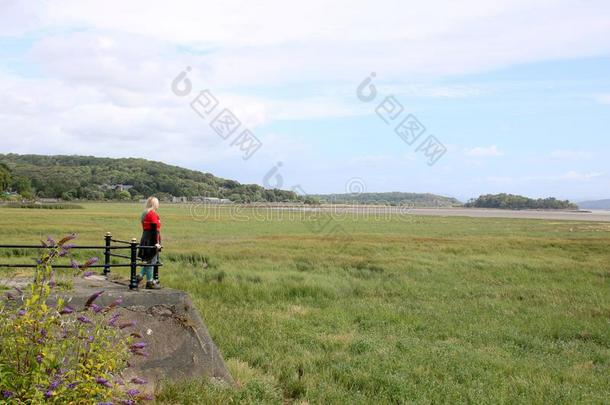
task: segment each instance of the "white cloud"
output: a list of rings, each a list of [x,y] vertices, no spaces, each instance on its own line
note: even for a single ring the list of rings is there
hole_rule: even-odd
[[[140,55],[152,46],[179,45],[182,49],[194,51],[190,58],[209,69],[206,79],[227,85],[298,82],[325,78],[353,82],[373,69],[388,78],[404,80],[406,75],[431,76],[470,73],[526,62],[604,54],[610,51],[608,37],[610,4],[600,0],[583,3],[576,0],[502,0],[491,2],[483,0],[408,2],[393,0],[382,0],[373,4],[366,0],[343,0],[332,2],[317,0],[300,3],[271,0],[252,2],[233,0],[209,3],[192,0],[167,3],[152,3],[142,0],[134,0],[127,3],[116,0],[104,1],[66,0],[25,6],[9,1],[12,6],[3,11],[5,20],[15,27],[23,24],[22,32],[33,30],[65,31],[67,27],[87,27],[87,32],[101,36],[94,48],[123,48]],[[120,60],[86,56],[91,53],[87,47],[74,47],[67,43],[66,48],[76,54],[85,53],[78,64],[62,66],[78,77],[87,76],[88,69],[80,69],[83,62],[87,68],[98,64],[111,71],[129,76]],[[159,61],[155,59],[153,65],[141,71],[142,65],[133,66],[131,72],[145,75]],[[140,39],[137,48],[123,41],[128,36]],[[82,35],[78,32],[69,32],[63,36]],[[454,89],[440,94],[453,96]]]
[[[488,147],[477,147],[470,149],[466,150],[466,155],[473,157],[494,157],[503,156],[503,152],[500,151],[496,145],[493,145]]]
[[[33,30],[45,24],[40,19],[40,10],[34,4],[20,1],[18,0],[2,0],[0,3],[0,36],[19,36],[30,30]]]

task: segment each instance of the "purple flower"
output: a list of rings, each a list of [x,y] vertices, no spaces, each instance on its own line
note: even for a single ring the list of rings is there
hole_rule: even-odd
[[[147,380],[137,377],[131,379],[131,383],[138,385],[142,385],[147,384]]]
[[[58,244],[60,245],[64,245],[67,242],[76,239],[77,236],[76,233],[72,233],[72,234],[66,236],[60,240]]]
[[[53,396],[53,391],[49,390],[44,393],[45,398],[49,398]]]
[[[123,400],[122,399],[121,404],[126,405],[133,405],[136,403],[133,400],[129,399],[125,400]]]
[[[113,405],[113,403],[111,402],[100,402],[96,405]]]
[[[133,397],[139,394],[140,392],[139,390],[135,389],[131,389],[127,391],[127,394],[132,397]]]
[[[104,293],[104,290],[96,292],[90,296],[85,304],[85,308],[87,308],[91,306],[96,299]]]
[[[143,342],[138,342],[131,345],[132,350],[133,349],[142,349],[146,347],[147,347],[147,343]]]
[[[84,271],[83,277],[89,277],[93,275],[95,273],[92,271],[86,271],[85,273]]]
[[[86,317],[81,315],[76,319],[83,323],[87,324],[91,324],[92,322],[91,320]]]
[[[122,323],[119,326],[120,329],[124,329],[130,327],[132,327],[136,325],[136,322],[134,321],[130,321]]]
[[[57,380],[53,382],[52,382],[49,387],[50,390],[53,390],[59,386],[60,382],[61,381]]]
[[[43,360],[43,358],[42,353],[41,355],[40,353],[36,355],[36,360],[38,364],[41,364]]]
[[[71,259],[71,267],[74,269],[79,270],[80,268],[80,267],[77,261],[73,259]]]
[[[105,379],[101,377],[97,377],[95,382],[106,387],[111,388],[112,386],[112,384],[110,383]]]
[[[96,304],[93,304],[92,303],[91,308],[95,313],[99,313],[103,308],[100,306]]]
[[[68,388],[71,389],[75,388],[77,384],[78,386],[79,382],[73,382],[69,384],[68,383]]]
[[[27,312],[23,309],[21,309],[17,312],[18,316],[24,316],[26,313]]]
[[[56,243],[56,242],[52,237],[48,236],[46,245],[48,246],[46,247],[55,247]]]
[[[94,340],[94,336],[90,335],[90,337],[89,335],[87,339],[91,344]]]
[[[115,326],[115,325],[117,321],[120,316],[120,314],[115,314],[111,316],[108,322],[108,325],[111,326]]]
[[[123,299],[120,297],[116,299],[107,307],[108,309],[109,310],[115,308],[117,306],[121,305],[123,303]]]
[[[4,390],[0,393],[2,393],[2,395],[5,399],[9,399],[10,398],[14,395],[11,391]]]
[[[83,264],[82,268],[85,269],[93,265],[99,261],[100,260],[96,257],[94,257],[88,260]]]
[[[74,311],[73,307],[67,306],[60,311],[60,314],[64,315],[73,313]]]

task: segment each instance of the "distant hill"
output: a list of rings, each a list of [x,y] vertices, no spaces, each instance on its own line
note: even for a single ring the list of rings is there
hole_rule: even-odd
[[[462,206],[461,202],[455,198],[426,193],[384,192],[386,193],[329,194],[315,195],[310,196],[324,203],[350,204],[393,205],[408,205],[416,207],[445,207]]]
[[[602,200],[586,201],[577,203],[577,204],[581,209],[602,210],[610,210],[610,199],[606,199]]]
[[[123,159],[103,158],[88,156],[59,156],[0,154],[0,191],[8,190],[15,191],[25,197],[54,198],[61,198],[65,200],[82,199],[94,200],[109,199],[139,199],[152,195],[166,199],[172,196],[201,196],[227,198],[235,202],[298,201],[302,200],[295,192],[275,189],[270,190],[254,184],[246,185],[238,182],[217,177],[209,173],[204,173],[158,162],[132,158]]]

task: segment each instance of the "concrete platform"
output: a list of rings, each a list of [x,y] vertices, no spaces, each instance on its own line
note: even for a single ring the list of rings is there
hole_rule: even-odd
[[[169,288],[158,290],[147,290],[129,291],[127,282],[109,281],[100,276],[74,279],[74,289],[67,291],[60,291],[56,294],[63,297],[76,310],[81,310],[88,299],[93,293],[104,290],[103,294],[94,303],[105,307],[119,297],[124,300],[117,311],[120,315],[119,322],[136,321],[136,326],[125,330],[140,333],[147,345],[146,351],[150,357],[132,356],[132,366],[127,370],[126,378],[138,377],[145,378],[149,383],[148,389],[152,390],[163,381],[181,381],[185,379],[207,377],[222,383],[233,384],[233,380],[226,368],[222,356],[215,345],[187,293]],[[7,286],[22,286],[29,280],[19,279],[0,280],[0,284]]]

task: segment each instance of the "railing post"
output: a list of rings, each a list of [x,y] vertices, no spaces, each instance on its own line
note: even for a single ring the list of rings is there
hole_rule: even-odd
[[[137,250],[138,244],[136,239],[132,238],[130,245],[131,251],[131,274],[129,287],[130,291],[138,288],[137,277]]]
[[[110,267],[110,250],[112,235],[110,232],[107,232],[105,236],[105,266],[103,271],[103,275],[107,277],[111,270]]]

